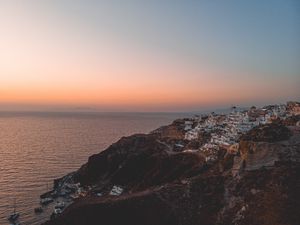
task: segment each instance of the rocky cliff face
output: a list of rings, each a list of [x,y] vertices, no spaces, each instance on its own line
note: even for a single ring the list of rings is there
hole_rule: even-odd
[[[94,155],[89,158],[88,163],[82,166],[76,174],[75,179],[83,185],[97,185],[98,189],[109,189],[113,185],[125,186],[127,191],[132,189],[137,190],[141,190],[152,186],[159,185],[194,175],[202,170],[205,164],[205,160],[200,154],[185,154],[181,152],[174,152],[172,147],[175,142],[183,138],[182,132],[179,127],[174,124],[163,128],[148,135],[140,134],[122,138],[107,149],[99,154]]]
[[[181,121],[176,121],[172,125],[161,128],[148,135],[139,134],[124,138],[112,145],[105,151],[90,157],[87,164],[83,165],[76,174],[75,180],[93,187],[87,196],[76,201],[64,211],[62,215],[44,224],[49,225],[85,225],[94,224],[117,225],[122,224],[141,225],[213,225],[293,225],[299,224],[300,218],[299,214],[300,162],[300,129],[294,126],[287,127],[282,124],[273,124],[261,126],[252,130],[240,139],[238,153],[232,153],[220,150],[217,162],[208,165],[201,153],[184,152],[184,147],[190,144],[183,140],[184,134]],[[124,192],[118,196],[112,196],[108,194],[114,184],[124,188]],[[92,193],[99,190],[103,195],[99,198]],[[183,146],[181,150],[173,147],[179,142]]]

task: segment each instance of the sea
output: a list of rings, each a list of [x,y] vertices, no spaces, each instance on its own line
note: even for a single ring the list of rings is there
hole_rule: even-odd
[[[122,137],[131,135],[137,133],[147,133],[163,125],[170,124],[174,119],[190,116],[188,113],[110,113],[88,112],[0,112],[0,225],[10,224],[7,218],[15,209],[20,213],[19,222],[23,225],[37,225],[42,223],[49,219],[50,215],[53,211],[53,205],[47,206],[42,214],[34,214],[34,208],[39,206],[39,196],[53,187],[53,180],[78,169],[83,164],[87,162],[89,156],[100,152],[104,150],[110,145]]]

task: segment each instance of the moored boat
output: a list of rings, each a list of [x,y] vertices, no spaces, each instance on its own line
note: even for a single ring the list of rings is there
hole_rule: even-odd
[[[57,215],[62,213],[62,210],[58,208],[55,208],[54,210],[54,214]]]
[[[8,218],[9,221],[14,221],[18,219],[19,215],[20,214],[15,212],[11,214],[10,214]]]
[[[16,199],[14,202],[14,212],[13,213],[9,215],[7,219],[12,222],[16,221],[18,218],[20,214],[16,212]]]

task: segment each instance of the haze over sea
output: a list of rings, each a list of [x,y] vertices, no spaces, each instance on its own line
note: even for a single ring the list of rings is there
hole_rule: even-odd
[[[53,206],[49,206],[41,215],[35,215],[33,211],[35,207],[39,206],[39,195],[47,191],[47,185],[51,188],[53,184],[53,180],[77,169],[88,160],[90,155],[100,152],[123,136],[127,136],[136,133],[147,133],[163,125],[167,125],[175,119],[185,116],[187,114],[169,113],[105,113],[87,112],[81,113],[57,112],[0,112],[0,225],[10,224],[6,218],[13,210],[14,199],[16,199],[17,211],[20,212],[20,222],[24,225],[36,225],[48,219],[52,210]]]

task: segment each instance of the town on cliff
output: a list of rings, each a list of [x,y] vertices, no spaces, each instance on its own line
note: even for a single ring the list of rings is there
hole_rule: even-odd
[[[255,127],[261,125],[273,123],[275,121],[284,120],[291,116],[300,114],[300,105],[295,102],[288,102],[287,104],[271,105],[265,107],[259,108],[252,106],[249,110],[239,109],[236,107],[232,107],[232,111],[226,115],[219,115],[211,112],[209,115],[196,116],[193,118],[185,120],[185,126],[184,130],[186,131],[185,138],[190,141],[197,139],[201,133],[208,133],[212,136],[207,143],[206,143],[198,149],[188,149],[183,151],[194,151],[201,152],[207,155],[206,161],[213,161],[217,159],[217,154],[220,148],[224,148],[231,152],[236,153],[239,148],[239,138]]]

